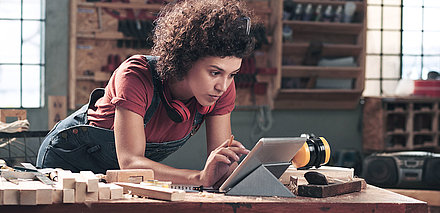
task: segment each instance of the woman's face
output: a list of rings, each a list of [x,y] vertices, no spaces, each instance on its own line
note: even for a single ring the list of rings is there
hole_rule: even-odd
[[[225,92],[232,82],[235,75],[239,72],[241,65],[242,59],[234,57],[206,57],[197,61],[193,66],[188,72],[184,79],[185,80],[190,91],[200,104],[204,106],[209,106],[215,103],[219,98]]]

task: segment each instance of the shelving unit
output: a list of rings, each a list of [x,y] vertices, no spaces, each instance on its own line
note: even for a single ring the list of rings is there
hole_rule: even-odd
[[[130,3],[114,2],[99,2],[91,3],[84,0],[70,0],[70,7],[69,70],[69,84],[68,105],[69,109],[74,110],[87,103],[90,92],[95,88],[100,87],[104,87],[111,75],[111,71],[101,71],[102,67],[108,64],[108,55],[120,55],[121,62],[130,56],[136,54],[149,54],[150,49],[144,48],[121,47],[117,45],[118,41],[131,41],[135,42],[138,38],[126,36],[124,33],[118,31],[118,19],[108,11],[115,11],[122,16],[127,16],[129,9],[138,12],[142,11],[153,17],[161,10],[162,4],[145,4],[145,1],[139,0],[130,0]],[[273,30],[277,20],[274,16],[273,10],[274,2],[267,0],[247,0],[248,6],[253,9],[256,14],[266,27],[267,35],[269,43],[255,53],[256,69],[276,69],[278,65],[274,53],[278,51],[273,44]],[[237,93],[236,106],[242,106],[246,109],[251,109],[255,106],[267,105],[273,107],[273,97],[276,93],[275,80],[277,78],[275,73],[267,73],[261,72],[255,74],[255,85],[258,84],[258,87],[237,87]]]
[[[363,148],[365,152],[384,151],[420,150],[433,151],[440,151],[440,99],[411,97],[412,98],[394,98],[366,97],[365,100],[363,120]]]
[[[278,62],[278,74],[276,82],[277,95],[275,97],[274,106],[278,109],[352,109],[358,106],[359,100],[364,89],[365,67],[366,1],[355,1],[356,8],[354,17],[352,22],[348,23],[316,21],[292,20],[283,20],[284,0],[277,0],[279,5],[277,13],[279,23],[276,30],[279,51],[277,52]],[[304,65],[304,61],[308,53],[309,46],[312,43],[320,42],[322,46],[320,50],[320,59],[331,59],[349,57],[353,57],[356,66],[332,66]],[[302,4],[303,6],[311,4],[314,12],[317,5],[321,5],[326,6],[331,5],[334,7],[345,4],[347,1],[311,0],[291,0],[295,5]],[[292,36],[291,40],[283,40],[283,28],[289,27],[292,31]],[[289,87],[286,81],[293,81],[295,85]]]

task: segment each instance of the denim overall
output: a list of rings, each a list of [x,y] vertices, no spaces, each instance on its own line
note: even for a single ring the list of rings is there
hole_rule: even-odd
[[[61,168],[75,172],[86,170],[92,171],[96,173],[105,173],[106,170],[113,169],[119,169],[118,161],[116,155],[114,134],[113,130],[88,125],[87,112],[89,108],[93,109],[97,100],[104,95],[104,89],[100,88],[94,90],[90,96],[89,103],[83,106],[65,119],[57,123],[55,127],[48,133],[40,147],[38,154],[36,166],[39,168]],[[194,119],[192,131],[182,139],[168,142],[158,143],[146,142],[145,157],[158,162],[161,161],[171,154],[179,149],[198,129],[204,120],[204,115],[197,112]],[[154,68],[155,62],[154,57],[146,57],[149,62],[153,78],[154,92],[152,102],[144,117],[144,127],[149,121],[159,106],[160,100],[158,85],[161,82],[157,80],[157,74]]]

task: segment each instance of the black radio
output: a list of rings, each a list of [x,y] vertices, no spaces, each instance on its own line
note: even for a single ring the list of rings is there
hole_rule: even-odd
[[[363,166],[363,176],[367,182],[367,183],[381,187],[398,188],[436,189],[440,189],[440,154],[430,153],[431,152],[409,151],[407,152],[383,153],[370,155],[364,159]]]

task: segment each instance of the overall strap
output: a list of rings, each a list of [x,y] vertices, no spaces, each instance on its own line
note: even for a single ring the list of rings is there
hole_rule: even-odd
[[[146,112],[144,116],[144,127],[145,127],[152,117],[157,109],[161,100],[160,99],[159,92],[159,88],[157,88],[161,85],[157,85],[160,83],[158,75],[156,71],[156,61],[158,57],[154,56],[145,56],[149,64],[149,69],[151,73],[154,88],[154,92],[153,97],[151,103]]]

